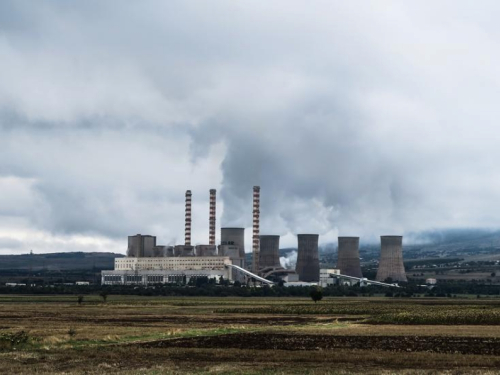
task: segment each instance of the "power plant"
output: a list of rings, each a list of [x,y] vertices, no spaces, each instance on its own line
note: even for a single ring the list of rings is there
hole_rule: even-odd
[[[318,244],[319,234],[297,234],[298,242],[298,251],[296,267],[296,272],[299,276],[299,280],[309,282],[319,282],[319,263]]]
[[[297,234],[298,252],[295,270],[283,268],[280,263],[280,235],[260,235],[260,186],[254,186],[252,192],[252,264],[249,272],[245,259],[245,228],[237,227],[221,227],[220,244],[216,246],[216,189],[209,189],[208,244],[192,245],[192,192],[188,189],[185,194],[185,223],[184,244],[172,246],[157,245],[155,236],[138,234],[128,237],[128,246],[125,258],[115,258],[115,270],[102,271],[102,284],[127,284],[188,283],[192,280],[200,277],[243,282],[251,280],[271,284],[280,280],[291,282],[297,281],[315,283],[320,282],[320,271],[318,247],[319,234]],[[336,270],[327,269],[323,270],[322,280],[331,280],[333,275],[355,282],[366,283],[361,271],[359,251],[359,237],[338,237],[338,261]],[[376,280],[379,284],[389,278],[395,281],[406,281],[402,255],[402,236],[381,236],[381,256]]]
[[[389,278],[396,282],[406,282],[407,280],[403,262],[402,236],[381,236],[381,253],[379,265],[376,277],[376,281],[384,281]]]
[[[362,278],[362,275],[360,263],[359,248],[359,237],[338,237],[338,256],[337,267],[340,271],[340,274],[361,278]]]

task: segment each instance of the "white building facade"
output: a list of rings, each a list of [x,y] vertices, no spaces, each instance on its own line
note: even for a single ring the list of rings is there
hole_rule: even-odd
[[[103,270],[101,274],[101,283],[104,285],[130,285],[137,284],[141,285],[171,283],[187,283],[193,278],[207,277],[219,280],[221,277],[226,280],[232,280],[232,273],[230,267],[228,266],[232,264],[230,257],[224,257],[213,256],[209,257],[135,257],[115,258],[115,270]]]

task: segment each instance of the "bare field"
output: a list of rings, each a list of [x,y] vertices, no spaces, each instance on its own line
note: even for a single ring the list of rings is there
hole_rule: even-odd
[[[78,305],[76,296],[0,296],[0,374],[95,374],[108,373],[141,374],[185,373],[298,374],[398,373],[417,374],[447,373],[452,374],[494,374],[500,369],[500,322],[495,319],[500,312],[500,300],[345,298],[328,298],[316,304],[305,298],[185,298],[110,296],[105,304],[98,296],[86,296],[82,305]],[[425,323],[436,314],[440,322]],[[458,315],[461,325],[452,324]],[[398,321],[389,322],[392,316]]]

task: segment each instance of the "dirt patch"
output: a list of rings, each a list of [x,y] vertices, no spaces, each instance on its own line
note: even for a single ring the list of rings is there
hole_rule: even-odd
[[[381,350],[399,352],[423,352],[489,355],[500,355],[500,338],[456,337],[424,336],[347,336],[313,335],[270,334],[258,333],[250,333],[246,334],[231,334],[207,337],[186,338],[166,340],[137,344],[143,347],[208,348],[227,348],[261,350],[288,350],[292,351],[315,350],[329,350],[338,348],[347,349]]]
[[[327,323],[348,321],[352,322],[359,321],[363,318],[355,317],[340,317],[316,318],[296,316],[264,316],[260,317],[254,316],[230,316],[226,317],[191,315],[173,315],[169,316],[128,316],[106,317],[71,317],[72,322],[113,325],[123,326],[125,324],[138,325],[162,323],[176,326],[197,325],[202,327],[207,325],[211,326],[215,325],[220,326],[229,325],[254,325],[277,326],[300,325],[305,325],[313,323]],[[57,321],[65,321],[70,318],[61,317],[59,318],[50,318],[50,322]],[[36,318],[42,322],[45,318]]]

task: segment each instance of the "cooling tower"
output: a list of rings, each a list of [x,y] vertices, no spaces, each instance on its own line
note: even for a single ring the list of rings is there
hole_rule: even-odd
[[[253,189],[253,232],[252,243],[253,241],[252,249],[253,261],[252,265],[253,273],[257,274],[260,267],[259,265],[260,255],[259,233],[260,229],[260,186],[254,186]]]
[[[240,258],[245,258],[244,242],[244,228],[229,228],[221,228],[221,245],[231,245],[238,246],[239,250],[239,254]]]
[[[127,257],[149,257],[153,256],[153,249],[156,245],[156,236],[138,234],[134,236],[128,236],[128,242]]]
[[[359,237],[338,237],[338,257],[337,268],[340,269],[340,273],[344,275],[355,277],[362,278],[362,273],[360,265],[359,248]]]
[[[185,196],[185,246],[191,246],[191,212],[192,194],[190,190],[187,190]]]
[[[142,235],[138,234],[134,236],[128,236],[128,240],[127,257],[139,257],[142,247],[142,241],[141,236]]]
[[[389,278],[396,282],[396,281],[407,282],[403,261],[402,236],[381,236],[381,253],[379,265],[377,273],[376,280],[382,282]]]
[[[221,228],[221,244],[219,247],[219,256],[226,256],[230,258],[233,264],[243,268],[245,267],[244,233],[244,228],[229,228]],[[244,281],[244,276],[239,272],[235,270],[231,270],[233,280]]]
[[[279,259],[279,247],[280,235],[260,235],[260,256],[259,261],[260,265],[260,269],[268,268],[269,267],[276,268],[281,267]]]
[[[298,234],[298,254],[297,258],[296,271],[299,276],[299,281],[310,282],[319,282],[319,267],[318,244],[319,234]]]

